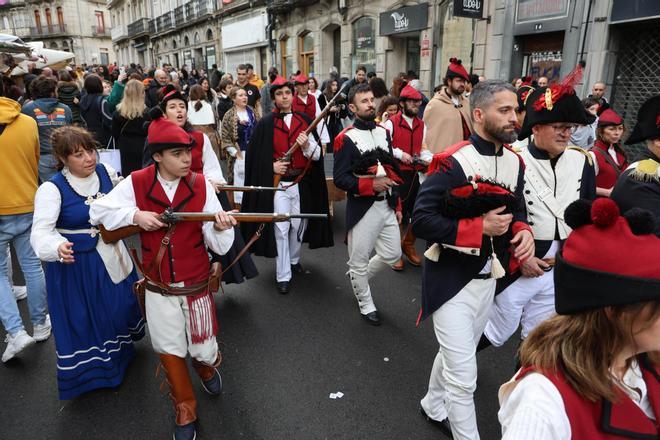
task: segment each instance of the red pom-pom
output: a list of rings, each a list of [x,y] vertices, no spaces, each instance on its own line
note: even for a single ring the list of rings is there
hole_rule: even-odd
[[[456,57],[453,57],[449,59],[450,63],[456,63],[458,61]]]
[[[620,211],[618,205],[612,200],[608,198],[598,198],[593,203],[591,209],[591,218],[594,224],[601,227],[612,226],[620,215]]]

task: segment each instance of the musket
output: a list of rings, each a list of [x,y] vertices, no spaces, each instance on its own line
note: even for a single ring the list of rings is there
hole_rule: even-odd
[[[225,212],[239,222],[246,222],[261,223],[289,221],[296,218],[305,219],[327,219],[327,214],[317,214],[261,213]],[[160,221],[168,225],[172,225],[181,222],[214,222],[216,213],[198,212],[174,212],[168,209],[158,217]],[[102,239],[107,245],[144,231],[140,226],[134,225],[123,227],[113,230],[107,230],[103,225],[99,225],[98,228]]]
[[[428,163],[421,159],[422,158],[418,155],[413,155],[412,158],[412,165],[415,171],[426,173],[428,168],[429,163]]]
[[[216,188],[220,191],[230,192],[235,191],[247,192],[256,191],[285,191],[285,188],[270,187],[260,186],[241,186],[227,185],[223,185]]]
[[[317,125],[324,119],[339,96],[346,98],[346,96],[342,91],[349,82],[348,80],[342,84],[342,86],[333,98],[327,103],[325,107],[303,133],[307,136],[316,129]],[[296,141],[283,156],[277,159],[278,161],[290,163],[293,153],[302,146]],[[274,187],[278,187],[282,176],[277,173],[274,177]]]

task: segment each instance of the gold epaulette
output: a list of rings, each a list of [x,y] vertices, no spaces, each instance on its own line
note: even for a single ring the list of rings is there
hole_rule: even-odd
[[[575,146],[568,146],[567,149],[577,151],[583,154],[587,159],[589,164],[593,166],[593,159],[591,155],[589,152],[582,148]]]
[[[644,182],[660,181],[660,163],[652,159],[645,159],[638,162],[637,163],[630,175],[633,179]]]

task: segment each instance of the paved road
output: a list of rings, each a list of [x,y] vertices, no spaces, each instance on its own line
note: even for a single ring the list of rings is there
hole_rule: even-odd
[[[336,247],[329,249],[303,252],[303,263],[309,273],[296,277],[289,296],[280,296],[274,289],[274,261],[256,258],[261,276],[246,283],[228,286],[217,302],[220,330],[218,338],[225,359],[221,369],[224,382],[224,393],[216,399],[206,395],[195,380],[199,406],[199,434],[202,439],[288,440],[293,439],[444,439],[443,435],[419,415],[419,401],[426,391],[428,377],[437,348],[430,321],[414,326],[419,308],[421,269],[408,267],[401,273],[387,272],[373,282],[372,290],[384,324],[373,328],[362,321],[345,273],[346,248],[343,242],[344,207],[342,202],[335,209]],[[19,359],[0,366],[0,439],[171,439],[171,405],[166,395],[159,391],[160,380],[153,377],[158,362],[147,339],[137,345],[137,357],[128,371],[124,382],[118,389],[94,391],[73,401],[59,401],[57,397],[54,344],[52,339],[31,349]],[[489,349],[479,354],[480,374],[476,396],[478,422],[483,440],[500,438],[497,417],[497,388],[512,375],[515,343],[511,342],[501,349]],[[328,395],[340,391],[345,395],[333,401]],[[21,310],[26,317],[26,303],[21,301]]]

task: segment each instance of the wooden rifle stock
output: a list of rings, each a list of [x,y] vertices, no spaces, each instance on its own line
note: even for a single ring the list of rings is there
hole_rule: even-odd
[[[262,223],[288,221],[293,218],[314,219],[327,219],[327,214],[313,214],[255,213],[226,212],[238,222]],[[166,211],[160,215],[160,221],[169,224],[174,224],[181,221],[190,222],[215,222],[215,213],[191,212],[178,212]],[[113,230],[108,230],[102,225],[98,226],[102,240],[107,244],[111,244],[144,231],[140,226],[134,225],[123,227]]]

